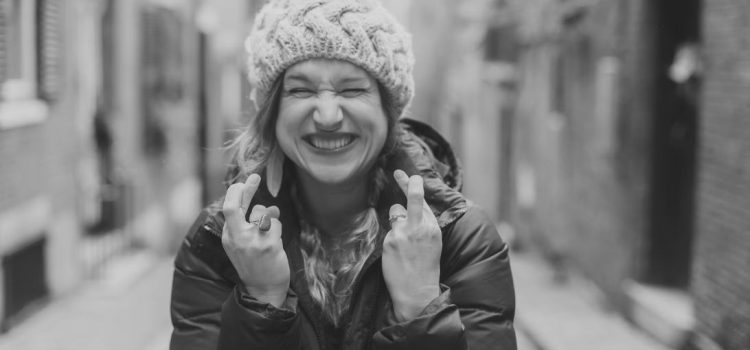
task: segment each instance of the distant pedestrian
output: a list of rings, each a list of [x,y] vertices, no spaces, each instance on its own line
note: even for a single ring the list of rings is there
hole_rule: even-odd
[[[173,326],[171,349],[516,349],[513,321],[515,302],[507,247],[490,219],[461,195],[461,172],[449,144],[428,125],[402,117],[413,96],[413,57],[409,35],[378,2],[365,0],[272,0],[259,12],[247,43],[254,100],[260,108],[257,115],[232,145],[233,159],[226,196],[204,210],[190,230],[176,257],[171,306]]]

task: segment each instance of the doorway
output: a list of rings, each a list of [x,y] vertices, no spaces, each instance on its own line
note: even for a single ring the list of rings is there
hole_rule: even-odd
[[[652,140],[650,218],[646,268],[643,282],[669,287],[686,288],[689,284],[692,259],[692,246],[694,233],[696,157],[699,75],[700,71],[693,69],[690,54],[695,52],[700,40],[700,0],[664,0],[652,3],[656,16],[656,25],[654,34],[656,69],[657,73],[653,111]]]

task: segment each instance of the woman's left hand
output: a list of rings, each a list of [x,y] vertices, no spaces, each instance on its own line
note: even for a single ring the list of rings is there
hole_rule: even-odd
[[[435,298],[439,295],[440,259],[442,248],[442,234],[436,218],[424,200],[423,178],[418,175],[409,177],[401,170],[397,170],[393,173],[395,179],[407,197],[407,208],[395,203],[390,209],[391,230],[387,234],[383,242],[382,268],[385,281],[393,303],[393,307],[396,317],[401,321],[413,319]]]

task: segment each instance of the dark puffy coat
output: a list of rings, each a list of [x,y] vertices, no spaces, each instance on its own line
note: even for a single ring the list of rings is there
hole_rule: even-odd
[[[291,268],[291,292],[281,309],[259,302],[237,287],[239,279],[221,244],[223,217],[217,204],[210,206],[203,211],[191,228],[176,257],[171,304],[171,317],[174,328],[170,348],[182,350],[197,349],[352,349],[411,349],[415,350],[466,349],[517,349],[513,324],[515,301],[507,245],[502,241],[493,224],[483,212],[469,203],[458,191],[461,185],[460,169],[447,142],[432,129],[424,124],[411,120],[402,120],[402,126],[405,131],[401,137],[401,145],[388,162],[387,171],[399,168],[410,174],[421,174],[425,180],[425,198],[438,219],[443,235],[443,248],[441,258],[441,295],[430,303],[417,318],[403,323],[395,323],[380,265],[381,241],[367,261],[355,284],[350,312],[346,315],[341,329],[336,329],[326,320],[310,296],[305,282],[302,257],[298,243],[299,225],[289,193],[288,178],[285,174],[280,195],[275,199],[261,186],[252,202],[267,205],[277,205],[281,210],[282,238]],[[382,223],[387,221],[388,208],[395,202],[405,204],[405,198],[394,182],[382,195],[377,209]]]

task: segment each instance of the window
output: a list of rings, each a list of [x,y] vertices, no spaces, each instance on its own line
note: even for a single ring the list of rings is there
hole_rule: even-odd
[[[59,25],[60,11],[59,0],[0,0],[0,130],[41,122],[48,116],[48,102],[52,102],[58,83],[60,35],[61,29]]]

